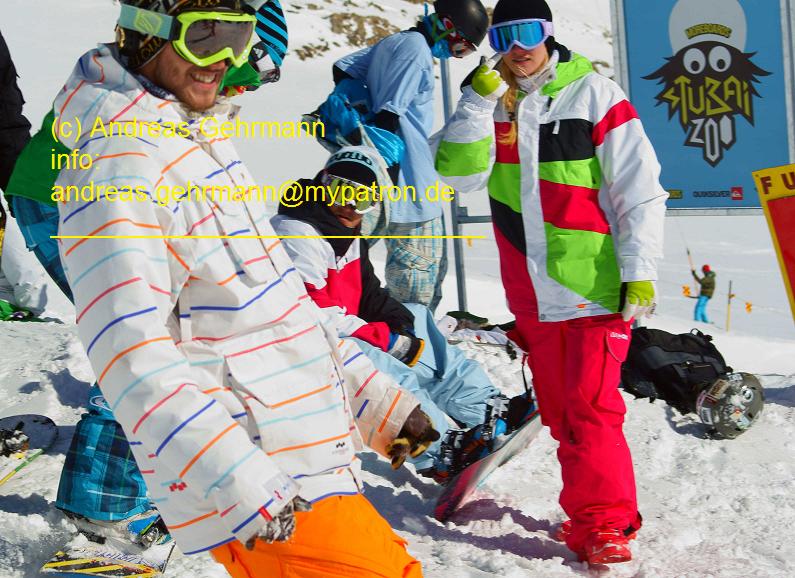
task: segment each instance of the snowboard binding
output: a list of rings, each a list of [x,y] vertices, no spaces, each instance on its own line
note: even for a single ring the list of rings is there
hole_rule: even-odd
[[[165,544],[171,540],[171,536],[161,516],[154,509],[127,519],[114,522],[92,520],[76,513],[64,511],[65,515],[74,523],[78,530],[82,534],[90,541],[102,545],[110,538],[129,542],[143,549],[147,549],[155,545]]]
[[[531,397],[526,393],[510,399],[500,394],[486,401],[486,412],[484,422],[468,430],[454,429],[448,430],[442,442],[439,458],[432,468],[419,472],[423,476],[431,478],[443,486],[470,465],[500,448],[502,444],[532,416],[535,411],[535,405]]]
[[[0,429],[0,456],[5,457],[25,451],[29,448],[29,437],[23,432],[24,422],[20,421],[13,429]]]

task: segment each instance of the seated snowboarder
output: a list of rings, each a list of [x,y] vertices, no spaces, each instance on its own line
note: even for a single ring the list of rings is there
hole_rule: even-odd
[[[278,235],[323,236],[327,238],[284,238],[283,243],[301,275],[309,294],[318,306],[333,317],[342,337],[352,337],[377,368],[390,375],[420,400],[423,410],[431,417],[435,429],[441,432],[448,430],[448,415],[458,426],[473,428],[492,418],[504,420],[507,432],[519,426],[531,407],[524,395],[511,402],[497,390],[478,363],[465,357],[461,351],[448,344],[437,328],[428,307],[418,304],[401,304],[382,287],[369,259],[367,241],[353,238],[360,233],[362,215],[373,208],[378,200],[379,177],[377,151],[367,147],[344,147],[329,158],[324,169],[313,179],[301,179],[298,184],[303,188],[304,202],[296,207],[279,206],[279,213],[270,220]],[[437,468],[442,440],[434,443],[422,457],[414,462],[417,470],[443,481],[445,477]],[[342,198],[343,192],[357,199]]]

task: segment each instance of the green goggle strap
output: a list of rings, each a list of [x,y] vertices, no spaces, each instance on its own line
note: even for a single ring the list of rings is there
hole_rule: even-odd
[[[118,24],[120,27],[129,29],[149,35],[155,36],[163,39],[170,40],[172,35],[175,24],[175,20],[172,16],[143,9],[126,4],[122,4]]]

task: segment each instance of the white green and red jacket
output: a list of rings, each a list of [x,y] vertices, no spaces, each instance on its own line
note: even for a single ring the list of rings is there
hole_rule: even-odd
[[[304,289],[304,283],[270,225],[264,203],[230,198],[157,198],[156,191],[189,185],[250,188],[256,184],[228,138],[210,138],[197,130],[202,116],[214,115],[218,123],[233,120],[238,108],[222,102],[206,113],[189,113],[176,101],[155,96],[117,62],[111,47],[102,46],[83,55],[54,104],[60,121],[91,127],[98,116],[107,126],[110,121],[188,126],[188,136],[106,136],[62,128],[62,144],[92,156],[91,168],[63,169],[55,186],[135,188],[141,193],[125,200],[104,195],[59,203],[61,236],[109,236],[114,238],[71,238],[62,240],[61,256],[75,300],[78,331],[102,391],[127,436],[153,501],[184,554],[199,553],[235,539],[245,541],[297,494],[310,501],[361,491],[357,451],[363,442],[383,454],[418,402],[385,374],[378,372],[352,341],[339,340],[336,326],[320,323],[324,317]]]
[[[659,182],[660,166],[635,110],[616,83],[594,72],[589,60],[560,46],[557,53],[558,61],[549,80],[540,91],[525,95],[517,104],[518,139],[512,146],[500,144],[497,137],[510,129],[511,119],[501,103],[483,98],[467,85],[456,111],[440,133],[435,166],[444,180],[462,193],[488,188],[494,229],[499,250],[502,278],[511,311],[518,315],[538,315],[539,320],[556,321],[618,312],[622,281],[657,280],[657,260],[662,256],[663,224],[667,194]]]

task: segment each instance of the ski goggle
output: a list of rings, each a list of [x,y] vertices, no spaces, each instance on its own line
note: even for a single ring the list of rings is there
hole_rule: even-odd
[[[444,16],[441,20],[445,30],[441,37],[446,37],[448,41],[448,45],[452,56],[459,58],[475,52],[477,48],[472,42],[468,40],[456,30],[454,23],[449,19]]]
[[[120,27],[172,41],[175,51],[185,60],[201,67],[205,67],[228,58],[233,66],[240,67],[246,62],[254,40],[254,26],[257,19],[252,15],[230,12],[199,11],[186,12],[173,16],[122,4],[118,23]]]
[[[372,186],[365,185],[324,172],[321,182],[329,191],[333,193],[335,200],[334,205],[339,206],[345,206],[352,205],[357,214],[362,215],[370,212],[375,209],[377,201],[375,197],[375,192]],[[342,195],[346,192],[354,198],[343,198]]]
[[[542,44],[546,39],[554,34],[553,23],[545,20],[537,19],[524,19],[511,21],[491,26],[488,31],[489,43],[494,50],[501,53],[508,53],[514,45],[526,50],[530,50]]]
[[[252,47],[249,59],[249,63],[254,67],[258,74],[262,84],[277,82],[280,78],[280,66],[276,61],[271,53],[269,47],[261,41]]]

